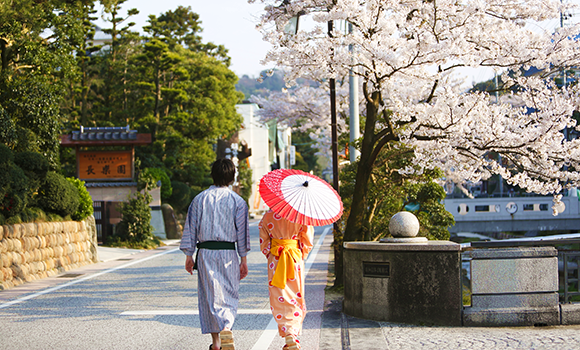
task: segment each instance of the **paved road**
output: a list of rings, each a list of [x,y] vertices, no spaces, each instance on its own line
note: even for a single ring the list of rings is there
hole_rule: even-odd
[[[201,335],[197,313],[196,276],[189,276],[183,269],[184,258],[174,241],[166,246],[152,251],[116,250],[102,249],[107,261],[70,271],[57,277],[45,279],[0,292],[0,350],[70,349],[96,350],[123,349],[181,349],[206,350],[210,341],[209,335]],[[315,241],[320,243],[307,263],[307,314],[301,339],[304,350],[433,349],[545,349],[554,350],[580,349],[580,326],[496,328],[422,327],[357,319],[342,314],[340,300],[330,293],[324,302],[324,290],[326,286],[331,235],[325,228],[317,228]],[[277,335],[276,326],[269,311],[267,296],[265,259],[258,251],[257,221],[253,221],[251,229],[253,251],[248,258],[250,273],[241,286],[240,312],[235,324],[234,333],[238,350],[280,350],[284,343]]]
[[[177,241],[167,246],[70,271],[58,278],[50,278],[0,293],[0,349],[19,349],[26,350],[43,349],[207,349],[211,339],[210,335],[201,335],[197,310],[197,275],[191,276],[183,269],[184,255],[177,249]],[[282,349],[283,341],[277,334],[277,329],[270,312],[268,300],[266,260],[259,251],[257,221],[251,223],[251,243],[254,250],[248,255],[249,275],[241,284],[239,313],[234,326],[234,333],[237,349]],[[319,243],[318,248],[307,262],[307,305],[310,310],[305,321],[302,341],[305,349],[317,349],[318,345],[328,268],[328,250],[332,237],[327,228],[317,228],[315,242]]]

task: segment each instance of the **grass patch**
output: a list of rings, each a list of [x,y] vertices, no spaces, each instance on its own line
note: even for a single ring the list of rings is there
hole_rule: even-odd
[[[142,249],[148,250],[158,248],[156,247],[165,246],[165,245],[161,240],[156,237],[147,240],[139,241],[122,241],[117,237],[110,237],[107,241],[103,246],[110,247],[119,248]]]

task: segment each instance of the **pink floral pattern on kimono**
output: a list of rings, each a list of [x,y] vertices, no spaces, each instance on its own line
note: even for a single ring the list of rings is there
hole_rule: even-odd
[[[304,269],[304,261],[311,250],[313,246],[313,240],[314,230],[312,226],[304,225],[290,222],[272,211],[268,211],[264,216],[259,225],[260,237],[260,248],[262,252],[268,260],[268,271],[269,297],[272,313],[278,325],[279,335],[283,337],[287,335],[300,335],[304,318],[306,314],[306,307],[304,295],[304,285],[305,277],[303,273]],[[270,253],[272,239],[297,240],[299,249],[301,250],[303,259],[295,263],[295,278],[286,281],[286,287],[282,289],[272,285],[272,280],[278,264],[278,257]]]

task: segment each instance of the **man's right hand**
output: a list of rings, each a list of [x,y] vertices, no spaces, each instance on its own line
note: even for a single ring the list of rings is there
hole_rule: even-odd
[[[193,275],[193,271],[194,261],[192,256],[186,256],[185,266],[185,270],[192,275]]]
[[[246,257],[242,257],[241,259],[240,266],[240,280],[244,278],[248,275],[248,270],[247,259]]]

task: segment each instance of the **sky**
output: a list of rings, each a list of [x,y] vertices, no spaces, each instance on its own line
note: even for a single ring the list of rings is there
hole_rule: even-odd
[[[147,24],[148,17],[151,13],[157,16],[170,10],[174,10],[179,6],[191,7],[192,11],[199,14],[203,30],[201,34],[203,42],[212,42],[219,45],[223,45],[229,50],[229,54],[232,59],[231,69],[240,77],[244,75],[257,78],[260,72],[271,67],[262,66],[260,62],[265,56],[270,47],[269,43],[263,42],[260,32],[255,28],[264,5],[257,1],[253,4],[248,4],[246,0],[127,0],[123,5],[121,15],[125,14],[127,9],[136,8],[141,12],[129,20],[136,23],[134,29],[142,32],[141,28]],[[108,27],[100,19],[96,24],[102,27]],[[99,10],[98,17],[102,14]]]
[[[135,7],[140,11],[138,15],[131,17],[130,21],[136,22],[135,30],[142,32],[141,28],[146,25],[149,14],[159,15],[170,10],[174,10],[179,6],[190,6],[194,12],[199,14],[203,31],[201,35],[203,41],[225,46],[229,51],[232,63],[230,69],[240,77],[244,75],[257,78],[260,72],[273,67],[261,65],[260,61],[264,58],[271,45],[264,41],[256,26],[264,5],[258,0],[254,4],[250,4],[245,0],[127,0],[122,6],[124,11]],[[490,68],[464,71],[467,78],[466,83],[474,83],[484,81],[493,77],[494,73]],[[559,21],[555,20],[547,23],[542,23],[541,28],[551,30],[559,25]],[[580,9],[577,9],[570,22],[580,22]],[[580,4],[580,0],[563,0],[564,2]],[[97,25],[104,26],[104,21],[97,21]]]

